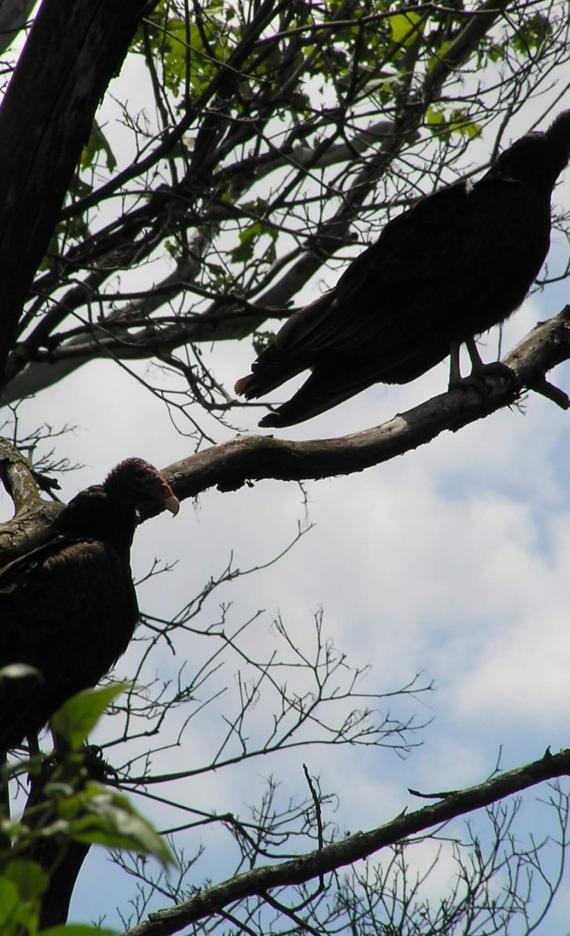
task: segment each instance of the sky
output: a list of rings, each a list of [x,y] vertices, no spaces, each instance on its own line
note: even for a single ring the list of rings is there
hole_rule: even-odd
[[[404,757],[380,748],[307,747],[194,778],[185,784],[183,795],[193,807],[247,814],[248,805],[258,799],[270,774],[280,777],[279,802],[307,794],[302,764],[337,798],[328,805],[324,817],[342,830],[369,829],[424,803],[408,793],[409,786],[426,792],[480,783],[497,768],[509,769],[568,745],[570,646],[568,568],[570,564],[569,415],[544,398],[531,393],[521,407],[505,410],[364,473],[306,484],[307,504],[298,485],[266,480],[230,493],[207,491],[194,502],[185,501],[178,517],[161,516],[139,528],[131,557],[135,578],[143,578],[155,559],[176,564],[170,572],[139,586],[139,603],[145,612],[164,615],[177,612],[231,561],[242,570],[265,564],[294,538],[299,524],[308,531],[279,562],[217,589],[194,624],[202,633],[224,614],[230,628],[255,618],[242,637],[244,649],[261,657],[276,651],[290,657],[273,622],[280,617],[290,633],[293,645],[309,653],[314,646],[314,617],[322,614],[324,633],[353,665],[367,670],[362,690],[388,693],[416,678],[433,691],[380,703],[399,719],[413,716],[426,726],[413,737],[421,744]],[[124,370],[102,360],[87,366],[22,406],[20,416],[30,428],[40,422],[77,427],[60,441],[59,452],[84,467],[62,478],[62,498],[97,480],[125,456],[138,455],[162,467],[192,454],[192,441],[177,432],[161,404]],[[446,389],[447,362],[405,387],[376,386],[332,411],[280,435],[294,440],[337,436],[374,426]],[[207,763],[220,739],[239,688],[235,656],[211,680],[225,694],[192,726],[185,746],[156,755],[152,767],[158,773]],[[103,851],[93,850],[81,875],[71,909],[74,922],[98,919],[104,907],[108,924],[121,928],[114,904],[124,905],[134,891],[134,881],[116,871]],[[566,288],[560,284],[530,298],[505,326],[502,345],[508,349],[538,321],[557,313],[566,301]],[[555,830],[543,786],[524,795],[516,834],[522,842],[530,830],[539,838]],[[252,362],[249,344],[224,343],[212,352],[217,373],[230,387]],[[211,849],[197,862],[194,881],[219,880],[229,873],[225,838],[213,832]],[[543,936],[567,932],[570,889],[566,881],[551,917],[535,931]],[[176,651],[196,669],[207,654],[209,638],[182,633]],[[447,845],[426,889],[434,898],[446,892],[453,869]],[[272,709],[264,698],[252,711],[251,736],[264,734]],[[172,813],[134,796],[134,803],[159,825],[172,822]],[[409,857],[413,867],[424,868],[434,858],[434,845],[425,842]],[[174,674],[172,657],[161,647],[152,664],[161,673]],[[570,368],[566,363],[552,375],[555,383],[570,392]],[[241,431],[256,431],[259,408],[240,416]],[[481,344],[483,356],[492,361],[498,336],[490,333]],[[184,836],[189,853],[207,838],[202,830]],[[136,646],[118,665],[118,675],[128,674],[136,655]],[[147,364],[134,367],[144,377]],[[218,441],[231,436],[218,429]]]
[[[506,770],[566,746],[570,656],[567,569],[570,561],[567,414],[543,398],[531,393],[521,410],[507,410],[362,474],[310,483],[306,486],[311,529],[276,565],[222,587],[206,606],[196,625],[204,629],[219,618],[221,602],[229,602],[228,623],[236,627],[262,610],[243,646],[260,653],[282,648],[271,622],[280,615],[298,647],[311,646],[314,614],[322,611],[324,632],[355,666],[371,668],[362,688],[372,692],[398,689],[419,673],[419,682],[435,686],[427,696],[389,703],[393,715],[430,723],[415,738],[422,744],[403,759],[388,750],[308,748],[192,780],[183,795],[194,807],[247,814],[247,804],[260,795],[269,772],[282,779],[281,797],[304,795],[303,762],[339,800],[326,818],[344,829],[375,827],[402,811],[423,805],[407,793],[408,787],[430,792],[482,782],[499,764]],[[134,577],[142,578],[155,558],[178,563],[171,573],[139,587],[139,604],[150,613],[176,612],[233,558],[234,566],[244,569],[264,563],[293,539],[298,523],[308,523],[298,485],[264,481],[232,493],[205,492],[196,503],[186,502],[177,518],[164,515],[139,528],[133,552]],[[128,455],[141,455],[161,467],[191,454],[191,443],[177,434],[158,402],[123,371],[100,361],[82,369],[24,406],[23,415],[50,423],[77,422],[77,430],[63,439],[61,451],[85,468],[64,477],[63,497],[104,476],[109,467]],[[408,387],[376,387],[328,414],[282,434],[290,438],[326,437],[373,426],[445,389],[447,372],[445,363]],[[97,919],[102,903],[93,889],[94,874],[104,887],[107,901],[123,904],[133,882],[120,880],[102,852],[89,858],[73,902],[72,920]],[[209,762],[226,703],[200,721],[184,748],[155,758],[156,772]],[[508,348],[539,319],[557,312],[563,303],[559,288],[527,301],[505,328],[504,345]],[[518,829],[522,840],[528,827],[538,836],[548,827],[542,787],[526,795]],[[222,348],[221,372],[239,374],[250,351],[244,346]],[[197,875],[218,879],[230,872],[215,849],[196,866]],[[556,912],[538,933],[559,933],[569,897],[566,887]],[[204,649],[187,634],[177,648],[192,667]],[[446,858],[429,885],[436,896],[451,871]],[[236,662],[229,661],[221,678],[235,699]],[[167,819],[159,809],[135,797],[136,804],[160,825]],[[557,384],[570,390],[567,364],[553,375]],[[155,665],[170,673],[171,659],[161,650]],[[418,850],[418,863],[432,859],[430,845]],[[206,838],[202,832],[188,836],[188,849]],[[265,711],[253,715],[258,731],[263,729]],[[128,674],[129,655],[119,665],[120,675]],[[106,921],[118,925],[113,912]]]

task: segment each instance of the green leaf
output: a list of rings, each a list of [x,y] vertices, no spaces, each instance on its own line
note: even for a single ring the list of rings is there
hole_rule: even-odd
[[[149,822],[139,814],[126,797],[92,781],[79,796],[81,800],[81,808],[78,817],[70,822],[70,835],[74,840],[87,844],[99,844],[109,848],[117,848],[133,850],[153,856],[165,865],[175,861],[167,844]]]
[[[435,67],[439,66],[444,59],[446,53],[453,43],[449,40],[445,40],[441,44],[437,50],[436,54],[433,55],[428,64],[428,72],[431,72]]]
[[[431,127],[440,125],[444,122],[445,118],[443,112],[436,109],[430,105],[427,110],[425,116],[426,124]]]
[[[172,17],[164,24],[162,16],[156,11],[146,21],[148,31],[147,36],[162,65],[162,80],[166,88],[177,95],[188,78],[193,92],[199,94],[205,89],[220,66],[229,56],[234,46],[236,27],[229,25],[229,18],[222,4],[209,4],[207,16],[200,27],[191,21],[188,25],[181,17]]]
[[[55,926],[41,931],[37,936],[116,936],[116,931],[114,931],[84,924],[65,924]]]
[[[517,51],[530,57],[534,50],[538,49],[550,36],[552,32],[552,27],[548,18],[539,13],[537,13],[532,16],[527,16],[526,22],[522,23],[520,28],[513,34],[512,41],[512,45]]]
[[[259,237],[264,234],[270,236],[273,242],[277,239],[277,232],[272,228],[260,222],[256,222],[240,232],[239,236],[240,244],[231,251],[231,259],[235,262],[245,262],[251,260],[253,256],[255,244]]]
[[[12,882],[1,876],[0,881],[0,932],[4,933],[6,926],[10,921],[14,922],[16,912],[20,904],[20,898],[17,886]]]
[[[97,156],[102,153],[106,155],[106,165],[108,170],[111,171],[115,169],[117,164],[113,151],[107,139],[99,125],[94,120],[87,144],[83,148],[80,159],[80,164],[83,169],[88,169],[92,167],[97,160]]]
[[[444,139],[449,139],[450,135],[454,133],[472,139],[479,137],[482,132],[481,126],[470,119],[467,109],[456,109],[447,115],[442,111],[430,106],[427,110],[425,115],[426,125],[429,126],[433,134]]]
[[[93,729],[107,707],[117,696],[130,687],[131,683],[121,682],[107,686],[82,691],[71,697],[52,717],[50,721],[51,728],[58,739],[63,739],[72,750],[78,750],[87,736]]]
[[[231,259],[235,262],[245,262],[252,259],[253,255],[255,242],[263,231],[261,223],[255,223],[239,233],[239,237],[240,245],[231,251]]]
[[[14,860],[9,862],[5,869],[4,874],[5,879],[12,882],[18,889],[20,900],[25,902],[34,900],[41,896],[47,888],[49,881],[49,877],[39,864],[32,861],[24,860]]]
[[[183,19],[173,18],[168,23],[161,40],[166,50],[164,57],[164,77],[167,87],[174,92],[178,91],[186,75],[188,53],[186,43],[186,25]],[[200,30],[194,25],[190,25],[190,39],[191,45],[199,54],[202,46]]]
[[[391,38],[395,44],[407,46],[411,45],[416,39],[421,31],[419,25],[423,18],[419,13],[412,11],[405,13],[394,14],[388,18]]]
[[[470,139],[474,139],[479,137],[482,133],[482,128],[479,124],[472,122],[465,122],[458,127],[457,131]]]

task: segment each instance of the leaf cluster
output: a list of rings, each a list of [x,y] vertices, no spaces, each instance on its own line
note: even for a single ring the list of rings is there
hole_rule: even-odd
[[[107,706],[127,688],[125,684],[114,684],[101,688],[86,690],[69,699],[53,716],[51,725],[55,741],[53,756],[37,754],[27,761],[20,761],[3,769],[5,783],[28,772],[31,782],[31,791],[27,805],[20,817],[11,821],[5,814],[0,820],[0,930],[4,936],[89,936],[93,933],[109,933],[89,926],[65,925],[42,927],[44,901],[50,901],[50,879],[74,842],[84,846],[99,845],[109,849],[125,849],[154,857],[164,865],[171,863],[174,857],[166,843],[126,797],[105,784],[92,779],[94,750],[84,746],[88,734],[94,730]]]

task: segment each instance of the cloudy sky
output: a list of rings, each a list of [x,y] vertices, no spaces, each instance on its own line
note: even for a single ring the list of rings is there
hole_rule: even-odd
[[[314,615],[322,612],[324,632],[355,667],[370,668],[361,690],[388,693],[419,675],[419,684],[433,683],[433,691],[422,697],[390,700],[392,715],[429,723],[414,739],[423,743],[403,759],[386,749],[305,748],[189,781],[181,795],[196,808],[247,814],[248,804],[257,800],[270,773],[282,779],[280,799],[307,795],[302,764],[319,777],[322,789],[339,795],[326,818],[344,829],[371,828],[421,804],[406,791],[451,789],[483,781],[499,763],[506,770],[568,745],[570,648],[569,609],[570,519],[568,415],[540,396],[530,395],[521,408],[504,411],[363,474],[308,483],[306,508],[297,485],[266,481],[233,493],[206,492],[195,504],[186,501],[178,517],[162,516],[139,529],[132,557],[135,577],[144,577],[155,557],[178,564],[171,572],[141,586],[138,600],[145,611],[166,616],[180,609],[232,560],[241,569],[258,566],[279,553],[295,535],[298,523],[315,525],[277,564],[221,587],[206,604],[194,626],[204,631],[220,618],[220,605],[228,602],[227,626],[236,628],[262,611],[243,637],[243,646],[260,656],[286,652],[273,622],[279,615],[299,649],[314,646]],[[162,467],[192,453],[192,442],[176,431],[162,405],[125,371],[110,363],[97,361],[22,406],[21,417],[30,429],[39,422],[77,427],[61,440],[59,452],[85,467],[63,478],[63,498],[101,477],[122,458],[137,454]],[[281,434],[286,438],[303,439],[337,436],[378,424],[446,388],[446,363],[407,387],[375,387],[331,412]],[[209,762],[237,693],[237,661],[230,659],[211,685],[226,687],[227,693],[191,730],[184,748],[154,756],[155,773]],[[89,920],[127,898],[135,884],[115,871],[102,851],[89,857],[74,898],[72,919]],[[565,288],[559,285],[529,299],[506,326],[502,344],[507,349],[538,320],[557,313],[566,301]],[[538,836],[556,830],[540,800],[547,797],[545,788],[526,795],[517,833],[523,843],[528,829]],[[230,386],[248,367],[252,354],[246,342],[214,349],[216,371]],[[196,866],[195,881],[223,878],[230,870],[222,855],[224,839],[213,837],[213,847]],[[537,931],[544,936],[566,932],[570,892],[567,887],[552,917]],[[195,668],[206,654],[204,640],[182,633],[177,651]],[[453,868],[445,854],[430,885],[432,894],[444,893]],[[134,801],[160,825],[174,822],[171,814],[145,801]],[[271,712],[261,703],[252,716],[252,731],[263,732]],[[239,418],[242,431],[253,431],[261,411],[254,409]],[[482,344],[483,357],[493,360],[498,337],[491,333]],[[570,370],[566,364],[553,376],[556,383],[570,392]],[[173,660],[163,648],[152,663],[168,674]],[[184,839],[190,853],[207,837],[202,829]],[[430,845],[416,849],[419,867],[434,855]],[[121,674],[129,672],[129,655],[120,665]],[[106,922],[120,925],[112,911]],[[218,442],[230,436],[216,429]]]
[[[570,642],[568,626],[570,543],[568,415],[541,397],[531,395],[520,410],[505,411],[366,473],[307,484],[309,520],[315,525],[278,564],[225,586],[211,598],[195,626],[205,629],[219,618],[221,602],[232,602],[227,621],[236,627],[263,609],[243,644],[263,654],[282,646],[271,623],[279,614],[300,648],[313,643],[313,614],[322,610],[325,633],[355,666],[371,668],[362,689],[372,692],[396,690],[420,672],[420,684],[433,681],[434,691],[418,700],[391,701],[394,716],[431,722],[415,739],[423,743],[403,761],[392,752],[369,749],[305,749],[190,782],[183,795],[195,807],[247,814],[247,805],[259,796],[269,773],[283,778],[282,796],[304,795],[303,762],[340,801],[327,818],[346,829],[373,827],[418,804],[407,792],[409,786],[429,791],[479,783],[494,770],[498,756],[505,769],[568,745]],[[306,516],[298,486],[268,481],[231,493],[206,492],[195,505],[186,501],[178,518],[160,517],[140,528],[133,553],[134,574],[142,578],[155,558],[179,563],[172,572],[140,587],[139,599],[144,610],[163,615],[177,611],[233,558],[240,569],[262,564],[283,549]],[[78,429],[63,440],[61,451],[86,467],[64,478],[63,497],[100,478],[121,458],[136,453],[161,466],[191,454],[191,443],[175,431],[159,403],[123,371],[106,363],[92,364],[24,406],[29,422],[74,423]],[[448,377],[445,364],[407,388],[376,387],[334,411],[286,433],[289,438],[329,437],[375,425],[442,390]],[[90,919],[101,913],[101,899],[93,889],[94,873],[104,885],[107,899],[122,903],[133,882],[119,880],[102,852],[85,869],[73,904],[73,920]],[[208,762],[220,731],[226,702],[198,723],[183,750],[154,757],[155,772]],[[528,301],[506,327],[505,347],[563,304],[560,288]],[[545,829],[546,810],[533,804],[543,790],[525,796],[527,814],[518,827],[522,841],[527,826],[537,834]],[[227,346],[217,365],[230,378],[243,371],[248,347]],[[197,866],[197,876],[223,877],[229,870],[215,850]],[[137,804],[159,824],[180,822],[140,800]],[[195,642],[185,634],[178,650],[195,665]],[[236,664],[229,660],[223,675],[234,700]],[[443,862],[431,884],[436,894],[452,870]],[[567,365],[555,375],[557,384],[570,389]],[[559,933],[561,916],[539,930],[544,934]],[[201,832],[187,837],[188,850],[206,837]],[[155,666],[172,666],[165,650]],[[488,336],[489,353],[497,336]],[[426,846],[422,861],[433,857]]]

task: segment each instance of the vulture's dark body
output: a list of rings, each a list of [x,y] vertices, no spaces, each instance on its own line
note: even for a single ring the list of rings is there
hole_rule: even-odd
[[[0,688],[0,751],[18,745],[25,735],[42,727],[53,712],[72,694],[96,684],[127,648],[139,616],[135,590],[132,582],[129,553],[137,521],[136,504],[167,499],[172,493],[158,473],[151,477],[151,497],[136,490],[140,461],[131,459],[112,473],[105,485],[93,486],[80,493],[63,509],[54,526],[54,536],[43,545],[0,569],[0,668],[13,663],[29,664],[38,670],[43,679],[18,687],[18,681]],[[167,489],[164,497],[160,485]]]
[[[98,541],[81,540],[76,542],[52,544],[53,552],[47,546],[44,554],[34,559],[36,569],[26,582],[24,577],[19,586],[20,595],[17,600],[0,593],[0,667],[16,662],[24,662],[37,668],[43,677],[43,682],[30,688],[25,699],[15,698],[11,707],[9,700],[3,699],[0,735],[0,749],[12,747],[23,738],[20,726],[25,718],[25,732],[37,730],[45,723],[47,713],[51,714],[71,695],[98,682],[126,649],[133,633],[138,616],[136,596],[124,561],[112,547]],[[36,626],[38,612],[42,620],[41,631]],[[78,619],[82,622],[80,631],[76,625]],[[89,594],[86,602],[86,580]]]
[[[286,426],[310,418],[378,381],[400,384],[414,379],[448,356],[451,345],[463,342],[505,320],[522,302],[548,253],[550,234],[550,197],[557,177],[566,165],[570,149],[570,112],[564,112],[545,134],[529,134],[501,154],[490,171],[476,183],[462,181],[426,197],[385,226],[378,241],[354,260],[331,291],[292,315],[277,334],[274,344],[260,355],[250,375],[237,382],[236,389],[248,398],[260,397],[299,372],[311,368],[312,374],[293,398],[261,421],[262,425]]]

